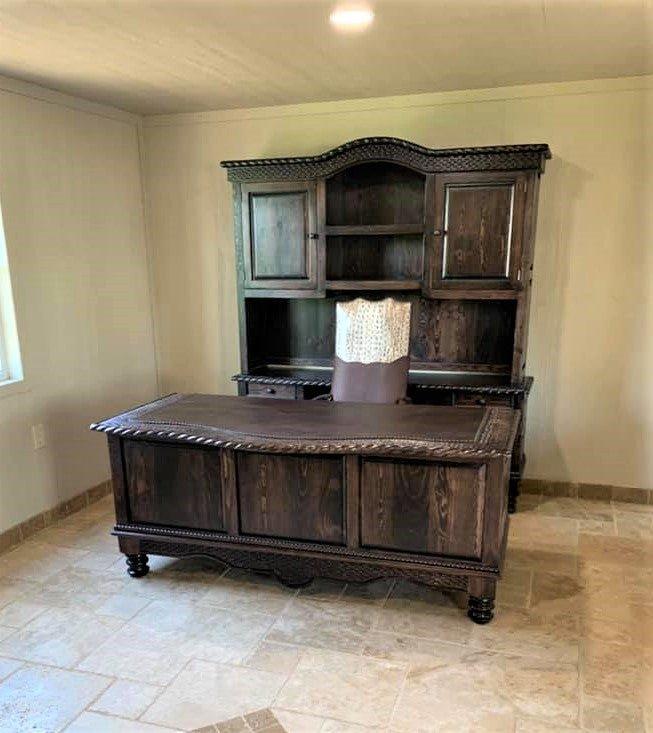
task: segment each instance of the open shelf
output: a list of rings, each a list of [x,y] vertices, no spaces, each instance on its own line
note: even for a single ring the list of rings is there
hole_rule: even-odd
[[[421,281],[417,280],[326,280],[326,290],[352,291],[363,290],[380,290],[421,291]]]
[[[374,236],[403,235],[424,234],[424,224],[405,224],[399,223],[397,224],[357,225],[351,225],[325,226],[325,232],[327,236]]]
[[[326,280],[333,282],[349,281],[356,282],[399,281],[412,282],[421,281],[423,276],[424,247],[422,234],[389,235],[380,233],[376,236],[365,235],[337,236],[328,236],[326,243]]]
[[[425,175],[400,164],[378,161],[361,163],[347,168],[328,178],[326,182],[326,224],[347,227],[371,224],[403,227],[407,221],[413,230],[412,225],[419,222],[418,233],[423,232],[425,188]]]

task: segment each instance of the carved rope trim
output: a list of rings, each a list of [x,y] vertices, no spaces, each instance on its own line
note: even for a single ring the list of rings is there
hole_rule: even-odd
[[[492,447],[471,447],[468,443],[433,441],[426,442],[408,439],[388,440],[380,439],[376,440],[356,439],[319,443],[301,439],[287,440],[258,438],[254,440],[219,438],[211,438],[167,430],[151,430],[102,424],[92,424],[89,429],[117,436],[153,440],[173,441],[177,443],[188,443],[251,452],[322,454],[353,454],[376,455],[380,453],[403,456],[447,458],[455,458],[468,457],[482,459],[499,458],[511,456],[511,451]]]
[[[517,384],[501,386],[486,386],[431,384],[409,383],[409,387],[413,387],[420,390],[455,391],[490,394],[526,394],[530,391],[533,379],[529,377],[522,382]],[[327,388],[331,386],[331,380],[325,379],[315,379],[296,377],[276,377],[259,375],[238,374],[231,376],[231,381],[242,383],[264,384],[282,386],[314,386]]]
[[[297,576],[329,577],[347,581],[367,582],[383,578],[404,578],[433,587],[441,587],[466,591],[468,587],[469,574],[440,572],[430,569],[380,565],[351,559],[347,562],[343,563],[341,558],[311,557],[283,554],[262,550],[253,551],[240,548],[214,547],[161,540],[144,539],[139,541],[141,550],[146,553],[182,557],[205,557],[216,559],[233,567],[252,569],[266,569],[281,578]]]
[[[116,524],[113,534],[129,534],[150,535],[155,538],[165,534],[162,540],[167,542],[166,538],[185,538],[224,543],[237,547],[240,545],[251,546],[262,552],[273,552],[282,550],[305,551],[327,556],[337,554],[338,560],[349,557],[358,560],[396,562],[436,569],[445,568],[454,571],[479,571],[499,575],[499,569],[482,565],[481,561],[450,560],[434,556],[433,558],[411,554],[407,556],[401,553],[386,552],[373,550],[357,550],[342,546],[332,545],[326,546],[280,539],[239,536],[197,530],[177,529],[130,524]]]
[[[229,180],[236,182],[310,179],[332,174],[350,165],[366,161],[387,160],[406,165],[425,173],[483,170],[505,170],[532,169],[543,172],[545,160],[552,157],[547,144],[538,144],[495,146],[472,148],[430,149],[405,140],[391,137],[368,137],[348,142],[327,152],[314,156],[302,156],[262,159],[223,161],[220,165],[227,169]]]
[[[494,431],[500,431],[500,439],[510,428],[512,411],[506,408],[488,407],[475,437],[475,445],[465,441],[448,441],[435,437],[429,440],[408,436],[388,438],[381,436],[362,436],[340,440],[323,438],[306,438],[302,436],[288,436],[260,435],[236,432],[226,429],[183,422],[148,420],[146,416],[154,408],[173,404],[183,398],[183,394],[172,394],[122,414],[90,425],[91,430],[117,436],[148,440],[186,443],[252,452],[323,454],[352,454],[377,455],[381,453],[401,456],[439,458],[467,458],[490,459],[511,456],[511,451],[489,443]]]

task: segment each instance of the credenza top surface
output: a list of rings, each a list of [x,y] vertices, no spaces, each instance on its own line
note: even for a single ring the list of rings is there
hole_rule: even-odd
[[[191,443],[260,451],[345,454],[350,453],[405,455],[415,457],[496,457],[510,455],[519,421],[520,412],[503,407],[469,408],[422,405],[386,405],[316,401],[274,400],[259,398],[196,394],[173,394],[92,425],[93,430],[139,439],[181,443]]]

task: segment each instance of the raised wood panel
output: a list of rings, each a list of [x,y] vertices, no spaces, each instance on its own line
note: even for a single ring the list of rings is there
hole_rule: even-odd
[[[514,191],[514,183],[447,185],[445,189],[445,230],[443,272],[443,278],[507,278],[509,274],[509,260]]]
[[[308,210],[307,191],[282,193],[250,193],[250,211],[252,270],[252,279],[279,278],[306,278],[308,274],[308,246],[309,238],[307,208]]]
[[[242,207],[244,282],[246,288],[285,289],[313,289],[317,287],[317,243],[318,235],[316,219],[316,182],[298,182],[294,183],[271,183],[242,186],[243,203]]]
[[[428,257],[430,272],[428,279],[431,291],[441,288],[471,289],[516,288],[521,284],[523,226],[528,176],[519,172],[494,173],[479,172],[436,175],[433,192],[435,211],[435,235],[429,246],[433,248]]]
[[[361,544],[367,547],[430,554],[441,554],[469,558],[480,558],[482,549],[483,518],[485,495],[485,467],[477,465],[453,465],[406,461],[391,461],[379,459],[364,459],[362,463],[361,498]]]
[[[224,529],[223,505],[220,453],[200,448],[188,448],[143,442],[125,441],[123,448],[129,508],[130,521],[179,527],[192,527],[220,531]]]
[[[237,482],[240,511],[240,529],[243,534],[341,544],[345,543],[344,508],[344,472],[343,459],[339,457],[314,457],[275,455],[252,453],[237,453]]]

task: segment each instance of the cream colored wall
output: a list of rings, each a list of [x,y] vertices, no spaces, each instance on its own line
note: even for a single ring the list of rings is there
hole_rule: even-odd
[[[369,135],[395,135],[432,147],[471,146],[532,142],[549,142],[554,155],[542,180],[528,368],[536,381],[529,408],[527,452],[529,477],[653,488],[653,236],[652,115],[653,77],[545,85],[272,108],[146,118],[144,133],[144,173],[151,250],[159,369],[162,390],[235,391],[228,377],[239,369],[231,191],[219,162],[224,159],[319,153],[352,138]]]
[[[0,194],[26,382],[18,387],[0,387],[0,532],[108,478],[106,440],[88,431],[90,421],[152,398],[156,393],[156,376],[147,271],[139,161],[137,118],[7,79],[0,79]],[[44,423],[48,444],[37,452],[32,447],[31,425]]]

